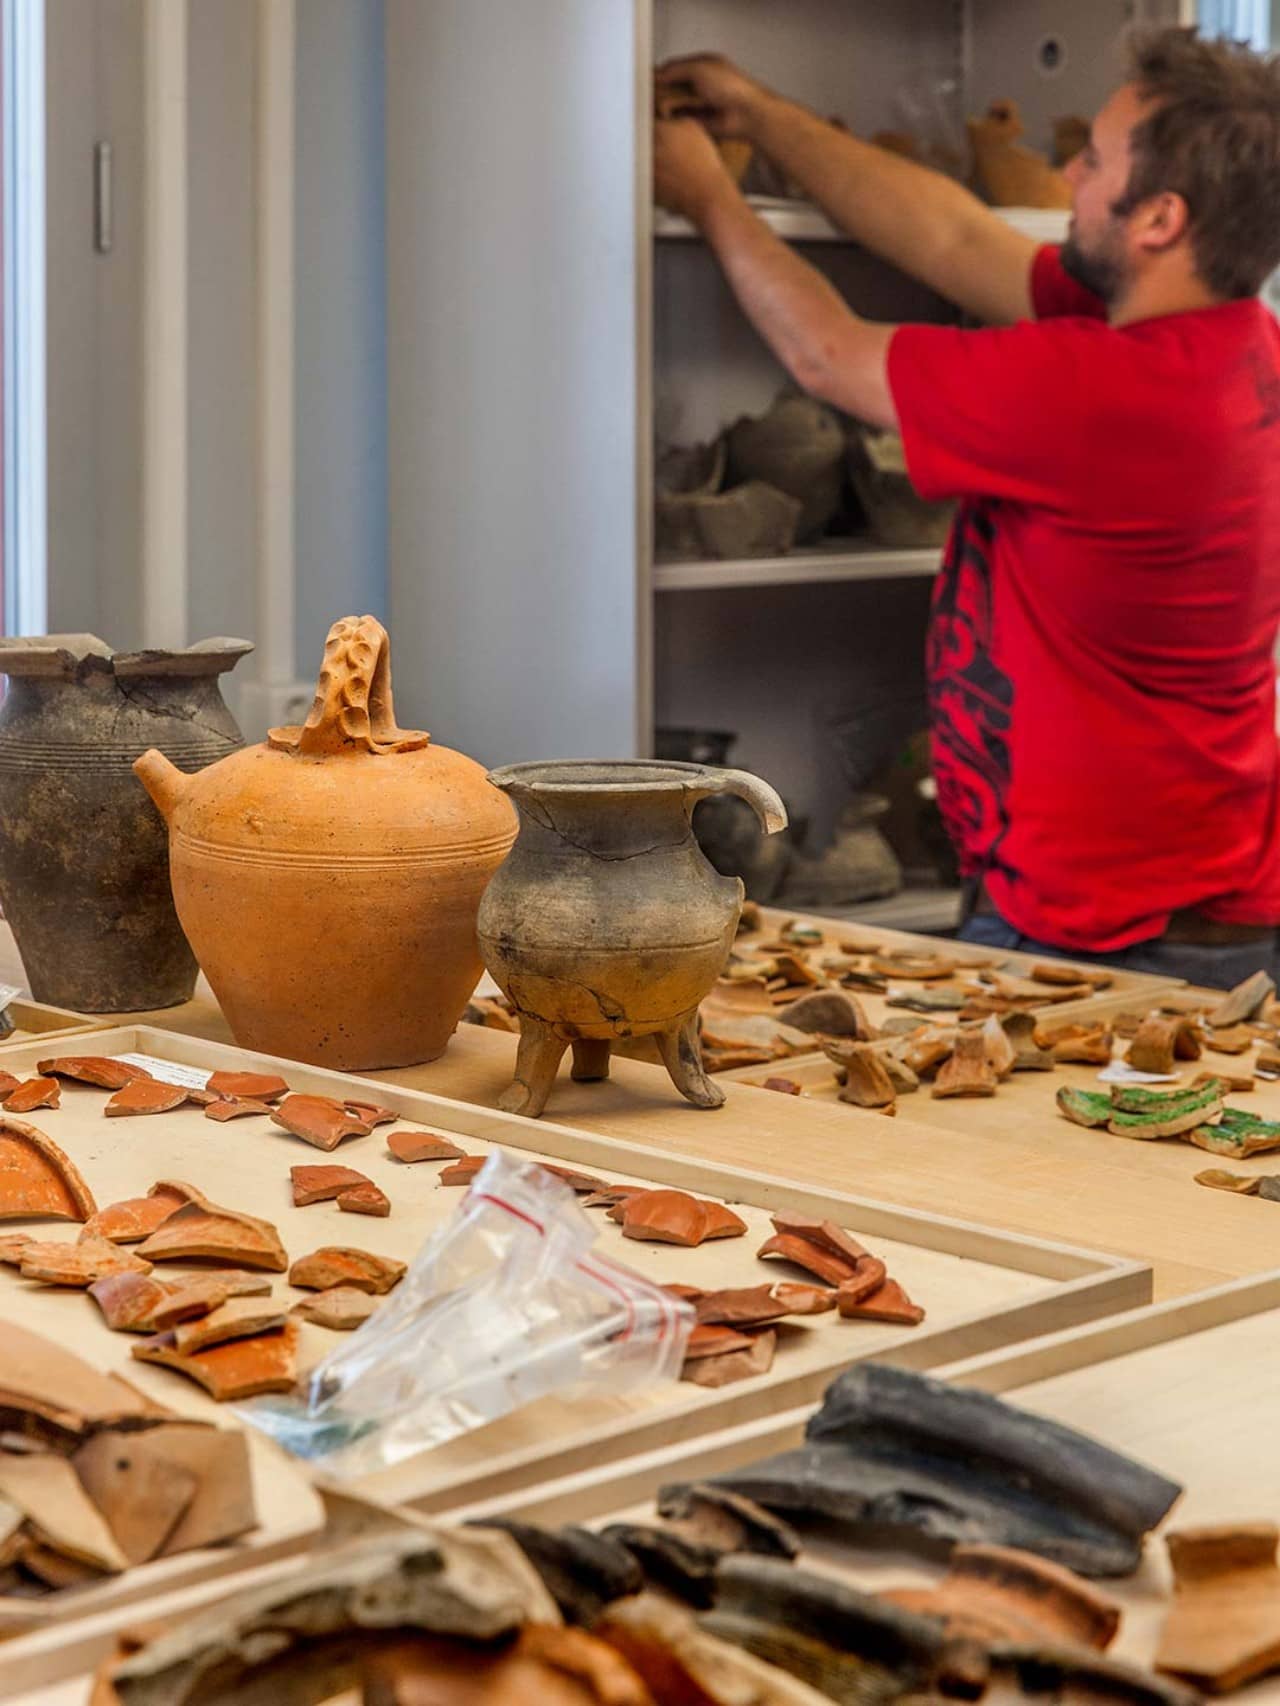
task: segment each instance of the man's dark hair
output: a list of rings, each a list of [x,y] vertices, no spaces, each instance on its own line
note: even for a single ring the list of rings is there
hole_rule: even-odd
[[[1181,195],[1189,210],[1191,243],[1198,273],[1215,295],[1231,300],[1255,295],[1280,261],[1280,55],[1256,53],[1242,44],[1200,38],[1194,28],[1139,30],[1131,36],[1128,79],[1145,99],[1159,103],[1131,132],[1132,167],[1127,191],[1112,211],[1124,216],[1147,199],[1168,191]]]

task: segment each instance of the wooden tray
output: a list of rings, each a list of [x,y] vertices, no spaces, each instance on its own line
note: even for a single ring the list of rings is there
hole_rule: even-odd
[[[1078,1429],[1180,1481],[1186,1489],[1164,1526],[1171,1529],[1280,1517],[1280,1460],[1270,1446],[1280,1427],[1280,1270],[1174,1302],[1138,1310],[935,1370],[936,1377],[1004,1396],[1020,1406]],[[552,1525],[653,1519],[653,1495],[663,1482],[704,1478],[801,1444],[809,1406],[690,1442],[677,1443],[606,1469],[591,1470],[512,1496],[470,1505],[455,1513],[459,1520],[499,1514]],[[1170,1572],[1160,1535],[1149,1540],[1142,1566],[1132,1578],[1098,1584],[1123,1605],[1124,1617],[1112,1654],[1146,1664],[1151,1661],[1169,1600]],[[935,1581],[942,1568],[908,1556],[823,1542],[806,1545],[801,1564],[830,1571],[870,1590]],[[1231,1694],[1243,1706],[1280,1701],[1280,1678],[1272,1676]]]
[[[114,1022],[30,1000],[24,997],[16,997],[9,1004],[8,1012],[15,1025],[14,1031],[0,1041],[0,1055],[35,1039],[56,1035],[60,1038],[82,1035],[102,1029]]]
[[[772,1206],[832,1217],[864,1237],[930,1315],[915,1331],[819,1316],[786,1337],[770,1375],[713,1392],[685,1384],[638,1396],[569,1401],[548,1399],[359,1483],[380,1497],[429,1510],[525,1484],[590,1460],[596,1463],[815,1398],[838,1368],[859,1357],[879,1356],[922,1368],[1148,1300],[1151,1270],[1140,1263],[918,1212],[570,1129],[136,1026],[98,1034],[95,1053],[138,1053],[179,1066],[267,1068],[280,1071],[295,1089],[350,1095],[361,1085],[367,1098],[396,1107],[402,1121],[452,1133],[473,1153],[495,1145],[573,1164],[610,1178],[681,1187],[733,1201],[750,1224],[750,1236],[687,1250],[623,1240],[620,1229],[600,1218],[597,1246],[651,1277],[711,1286],[758,1283],[778,1270],[754,1258]],[[407,1260],[460,1203],[461,1193],[437,1184],[437,1166],[404,1167],[390,1156],[378,1135],[346,1142],[332,1158],[363,1170],[386,1190],[394,1206],[386,1220],[343,1215],[330,1203],[294,1210],[289,1197],[289,1167],[325,1158],[261,1117],[214,1127],[194,1108],[126,1122],[103,1119],[104,1092],[67,1086],[61,1110],[42,1111],[37,1122],[73,1156],[101,1203],[140,1193],[161,1177],[185,1178],[217,1199],[273,1219],[293,1257],[325,1244],[354,1244]],[[159,1398],[207,1416],[217,1411],[183,1376],[132,1361],[127,1337],[109,1332],[86,1297],[32,1286],[0,1270],[0,1315],[19,1308],[25,1325],[58,1337],[101,1366],[118,1369]],[[305,1326],[301,1345],[304,1369],[342,1340],[320,1328]],[[33,1065],[39,1049],[12,1063]]]

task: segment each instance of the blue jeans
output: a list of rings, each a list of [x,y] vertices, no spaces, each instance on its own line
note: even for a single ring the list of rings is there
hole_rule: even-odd
[[[1141,973],[1178,978],[1198,987],[1229,989],[1260,970],[1277,976],[1277,943],[1274,936],[1254,942],[1218,945],[1169,942],[1159,937],[1115,952],[1084,954],[1027,938],[997,914],[978,914],[967,919],[958,930],[958,939],[978,945],[1122,968]]]

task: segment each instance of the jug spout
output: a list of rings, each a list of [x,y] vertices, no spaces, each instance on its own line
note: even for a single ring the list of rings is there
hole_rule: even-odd
[[[189,784],[189,777],[180,770],[159,750],[151,748],[134,762],[133,768],[167,823]]]

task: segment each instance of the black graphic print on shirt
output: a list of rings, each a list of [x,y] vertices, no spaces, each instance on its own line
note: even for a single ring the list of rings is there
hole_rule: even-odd
[[[962,875],[975,876],[995,868],[1013,876],[1001,858],[1001,845],[1008,828],[1007,793],[1010,774],[1009,735],[1013,706],[1013,684],[992,662],[992,579],[990,555],[995,529],[989,506],[973,501],[962,504],[951,533],[933,599],[927,653],[934,772],[941,815],[958,854]]]

